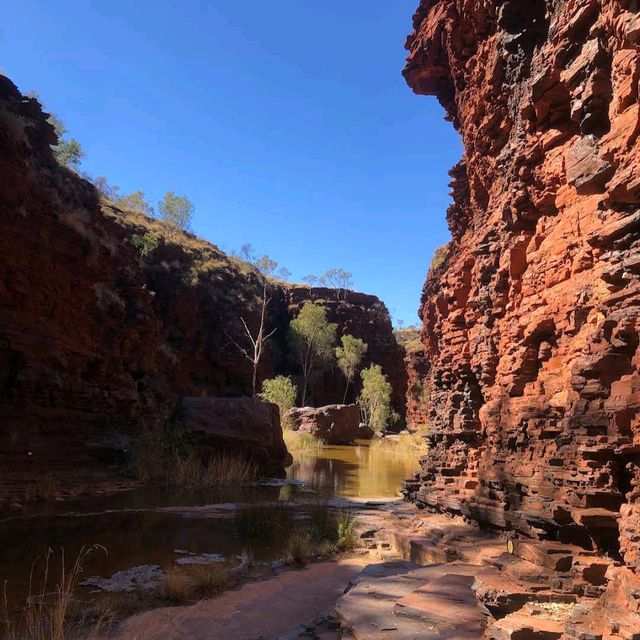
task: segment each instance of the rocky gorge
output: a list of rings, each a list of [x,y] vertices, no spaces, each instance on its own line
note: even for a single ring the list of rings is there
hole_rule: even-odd
[[[363,471],[359,457],[375,458],[374,447],[341,449],[360,425],[355,404],[293,409],[289,414],[295,432],[322,434],[333,447],[300,460],[293,477],[265,482],[251,505],[208,497],[206,503],[113,506],[96,516],[107,520],[116,514],[133,530],[167,527],[154,546],[131,534],[153,565],[212,555],[211,538],[228,544],[236,572],[249,566],[239,531],[246,516],[271,509],[282,520],[271,544],[290,558],[267,565],[266,573],[218,597],[129,616],[114,635],[130,639],[152,629],[154,638],[304,638],[376,640],[640,640],[640,114],[640,6],[636,0],[421,0],[413,18],[404,77],[415,94],[436,96],[465,145],[462,161],[451,170],[453,202],[446,215],[452,237],[442,261],[431,269],[421,292],[421,339],[405,349],[394,338],[388,312],[380,300],[365,293],[271,282],[268,324],[276,330],[259,372],[260,379],[292,371],[285,337],[290,323],[306,301],[321,302],[338,329],[367,341],[366,363],[380,363],[390,379],[399,420],[420,436],[427,425],[427,449],[416,474],[405,481],[402,497],[355,495],[343,488]],[[258,323],[261,277],[253,267],[192,236],[163,237],[156,221],[101,198],[88,181],[57,165],[49,150],[56,138],[37,101],[21,95],[7,78],[0,78],[0,300],[0,463],[4,495],[18,494],[44,470],[86,485],[93,491],[112,480],[113,464],[137,432],[160,427],[178,407],[208,448],[222,450],[239,436],[267,476],[279,475],[290,461],[274,406],[249,399],[252,367],[234,347],[239,316]],[[284,536],[315,517],[319,503],[353,539],[350,551],[297,568]],[[340,401],[346,381],[336,369],[325,369],[310,387],[314,406]],[[382,451],[387,466],[401,440],[391,435]],[[398,468],[371,465],[366,472],[391,478]],[[29,526],[18,519],[17,531],[27,539]],[[345,400],[353,402],[359,390],[356,383]],[[183,550],[184,539],[204,548]]]

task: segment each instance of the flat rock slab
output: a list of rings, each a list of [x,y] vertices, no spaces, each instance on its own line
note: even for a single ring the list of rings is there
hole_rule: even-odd
[[[473,575],[446,574],[441,577],[437,578],[397,601],[394,610],[396,614],[408,616],[432,623],[442,630],[449,629],[465,629],[470,637],[482,637],[483,629],[483,614],[475,595],[471,589],[474,579]]]
[[[217,598],[201,601],[194,605],[178,607],[166,607],[142,613],[125,620],[116,637],[123,640],[268,640],[284,636],[298,626],[313,621],[320,613],[331,609],[336,600],[344,593],[345,588],[362,570],[364,561],[359,557],[334,563],[329,562],[313,564],[301,570],[287,571],[269,580],[248,583],[236,590],[226,592]]]
[[[356,580],[354,586],[336,603],[336,612],[344,627],[350,631],[357,640],[468,640],[481,639],[483,631],[481,610],[471,589],[474,577],[483,567],[456,562],[417,568],[412,562],[398,561],[368,566]]]

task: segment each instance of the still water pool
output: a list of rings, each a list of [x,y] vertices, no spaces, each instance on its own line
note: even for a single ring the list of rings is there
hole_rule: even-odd
[[[170,568],[187,554],[218,554],[230,559],[249,548],[257,561],[270,560],[284,556],[285,534],[268,540],[257,540],[238,533],[235,512],[245,504],[285,502],[297,510],[303,510],[305,503],[333,498],[359,498],[392,497],[398,495],[403,480],[415,471],[418,461],[395,458],[384,452],[370,450],[367,441],[353,446],[326,446],[310,454],[298,455],[289,470],[287,478],[292,484],[269,487],[250,487],[202,492],[148,487],[113,495],[60,503],[40,504],[21,514],[6,513],[0,516],[0,582],[6,581],[10,600],[20,600],[28,590],[29,573],[34,560],[51,549],[55,551],[51,573],[56,574],[62,548],[69,565],[84,546],[101,545],[106,551],[91,553],[84,563],[83,576],[110,576],[116,572],[143,565],[156,565],[164,569]]]

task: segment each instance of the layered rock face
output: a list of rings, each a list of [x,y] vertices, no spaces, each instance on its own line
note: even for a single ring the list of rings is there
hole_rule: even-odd
[[[245,340],[240,317],[253,329],[259,322],[261,282],[254,269],[187,233],[170,240],[158,222],[100,199],[93,185],[58,165],[49,147],[57,140],[37,100],[22,96],[8,78],[0,76],[0,490],[21,491],[38,475],[86,472],[81,482],[91,486],[110,455],[143,430],[165,424],[184,396],[237,396],[251,394],[251,364],[233,344]],[[260,364],[259,379],[295,371],[287,352],[286,333],[292,314],[305,299],[335,296],[334,292],[271,284],[268,327],[277,329]],[[334,315],[342,333],[354,325],[370,345],[370,353],[391,371],[403,368],[401,351],[394,365],[386,359],[392,334],[387,309],[375,298],[349,293]],[[319,400],[326,403],[342,400],[342,388],[338,391],[327,384]]]
[[[453,238],[446,261],[425,283],[421,312],[426,360],[430,363],[430,453],[407,493],[422,505],[463,514],[476,521],[539,538],[563,541],[622,559],[629,567],[640,569],[640,247],[640,164],[638,83],[640,78],[640,5],[634,0],[504,0],[422,0],[415,16],[404,77],[416,93],[437,96],[464,142],[464,159],[451,171],[454,201],[447,215]]]

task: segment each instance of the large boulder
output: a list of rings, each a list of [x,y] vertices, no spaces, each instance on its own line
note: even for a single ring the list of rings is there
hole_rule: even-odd
[[[234,452],[253,461],[264,474],[276,477],[284,477],[285,468],[292,463],[292,458],[287,449],[283,439],[278,407],[274,404],[266,403],[254,398],[244,397],[233,398],[205,397],[184,397],[181,402],[181,420],[185,429],[193,433],[200,448],[205,450]]]
[[[291,423],[294,431],[309,433],[329,444],[347,444],[358,438],[364,438],[371,437],[371,433],[367,428],[360,425],[360,412],[358,406],[354,404],[346,405],[334,404],[316,408],[310,407],[294,408],[286,413]]]

